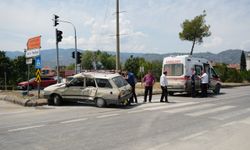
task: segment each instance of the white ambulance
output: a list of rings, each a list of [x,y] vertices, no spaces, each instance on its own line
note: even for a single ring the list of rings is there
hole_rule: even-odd
[[[187,55],[183,55],[181,56],[173,56],[165,57],[163,60],[163,66],[162,71],[166,70],[168,72],[167,76],[168,82],[168,91],[170,95],[174,95],[175,92],[184,92],[191,93],[191,80],[192,68],[195,69],[196,74],[195,83],[195,88],[198,93],[201,90],[200,85],[200,78],[197,76],[201,76],[201,72],[204,68],[209,77],[209,90],[212,90],[215,94],[219,94],[221,86],[220,78],[219,77],[209,62],[209,61],[203,58],[197,58]]]

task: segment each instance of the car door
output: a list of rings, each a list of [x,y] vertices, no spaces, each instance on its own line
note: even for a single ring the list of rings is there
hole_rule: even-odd
[[[84,88],[84,79],[83,77],[80,77],[72,79],[70,83],[66,85],[65,89],[64,90],[62,93],[62,97],[65,99],[70,99],[72,101],[76,101],[80,99],[82,99],[82,91]]]
[[[86,77],[85,80],[85,84],[83,88],[81,90],[82,99],[89,100],[94,100],[96,96],[97,88],[96,83],[94,79],[95,78],[90,78]]]

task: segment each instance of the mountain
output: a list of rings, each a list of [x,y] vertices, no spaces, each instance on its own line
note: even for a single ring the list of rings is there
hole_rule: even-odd
[[[222,63],[231,64],[240,64],[240,59],[242,50],[236,49],[229,49],[231,50],[226,50],[216,54],[208,52],[204,53],[193,53],[194,57],[200,57],[205,58],[211,61]],[[168,56],[175,55],[186,55],[189,53],[169,53],[163,54],[149,53],[151,54],[145,53],[123,53],[123,52],[120,54],[121,62],[125,62],[132,54],[134,58],[135,57],[142,57],[146,59],[151,61],[154,60],[163,60],[163,58]],[[56,50],[54,49],[49,49],[45,50],[41,50],[41,54],[42,64],[44,66],[49,66],[53,67],[56,66]],[[60,49],[59,52],[59,64],[62,65],[68,65],[74,63],[75,61],[72,57],[72,53],[75,49]],[[7,50],[6,55],[12,59],[13,59],[18,56],[24,55],[24,53],[19,51],[8,51]],[[115,55],[116,53],[112,51],[108,51],[106,52],[112,55]],[[80,50],[78,51],[82,52],[85,50]]]

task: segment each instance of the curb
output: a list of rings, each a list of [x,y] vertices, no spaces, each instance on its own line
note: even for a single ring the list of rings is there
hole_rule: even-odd
[[[0,95],[0,100],[6,101],[16,104],[21,105],[27,107],[32,107],[45,105],[47,104],[47,100],[43,99],[26,99],[14,96]]]

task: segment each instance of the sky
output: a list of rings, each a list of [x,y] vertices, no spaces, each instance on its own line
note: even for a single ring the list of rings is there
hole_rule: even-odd
[[[229,49],[241,49],[246,51],[250,51],[250,0],[155,0],[120,0],[120,52],[157,53],[161,54],[165,53],[180,52],[189,53],[193,42],[180,40],[179,34],[182,30],[181,25],[185,19],[192,19],[196,16],[200,15],[205,9],[207,14],[206,19],[206,24],[210,25],[211,36],[204,38],[204,42],[199,45],[195,45],[194,52],[208,52],[217,53]],[[116,0],[0,0],[0,50],[7,51],[23,51],[26,47],[27,39],[41,35],[41,50],[48,49],[53,49],[56,47],[55,40],[55,28],[53,25],[53,14],[59,15],[59,20],[69,21],[74,24],[77,34],[77,45],[78,49],[87,50],[94,50],[116,51],[116,18],[115,14],[116,10]],[[74,48],[74,30],[71,24],[60,22],[57,28],[63,32],[63,39],[59,46],[61,48]]]

